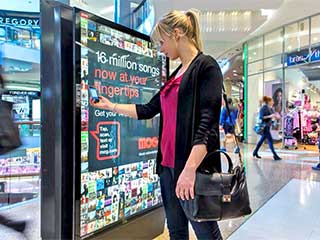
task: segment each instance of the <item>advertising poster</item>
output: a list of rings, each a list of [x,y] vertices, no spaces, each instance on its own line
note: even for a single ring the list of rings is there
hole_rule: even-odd
[[[82,237],[127,218],[158,205],[161,203],[161,197],[159,179],[155,172],[156,157],[158,145],[159,116],[146,120],[138,120],[110,111],[92,107],[89,103],[89,86],[97,89],[98,94],[107,98],[112,102],[123,104],[141,104],[146,103],[159,91],[161,83],[166,76],[166,58],[153,49],[150,41],[137,37],[137,33],[126,30],[121,31],[112,24],[95,17],[93,22],[87,13],[80,11],[79,16],[80,20],[79,25],[80,29],[79,38],[81,58],[79,62],[81,69],[81,88],[80,92],[81,98],[81,209],[80,223]]]

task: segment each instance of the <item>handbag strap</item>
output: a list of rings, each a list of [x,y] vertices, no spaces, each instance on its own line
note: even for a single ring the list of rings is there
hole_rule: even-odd
[[[197,93],[197,79],[195,79],[194,87],[194,91],[193,108],[192,125],[192,136],[191,141],[193,141],[194,137],[195,116],[196,109]],[[230,111],[229,107],[227,103],[227,96],[225,91],[224,84],[222,84],[222,95],[224,100],[226,104],[226,107],[227,113],[229,116],[230,118]],[[240,150],[239,153],[238,153],[240,165],[243,166],[244,163],[243,162],[241,152]],[[239,144],[236,136],[234,131],[233,130],[233,134],[235,138],[237,148],[239,148]],[[213,152],[221,152],[223,151],[217,150]],[[230,168],[230,164],[229,162],[229,166]],[[192,144],[191,145],[192,147]]]

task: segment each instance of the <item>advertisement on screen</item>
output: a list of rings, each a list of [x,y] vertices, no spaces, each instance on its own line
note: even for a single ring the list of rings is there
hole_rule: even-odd
[[[166,77],[166,58],[152,47],[150,40],[145,36],[96,17],[84,12],[79,12],[79,34],[81,81],[80,93],[81,97],[81,184],[80,226],[82,237],[108,226],[118,223],[125,219],[161,204],[161,197],[159,179],[155,172],[156,157],[158,145],[159,116],[146,120],[137,120],[108,110],[100,109],[90,106],[89,101],[90,97],[103,96],[107,98],[112,102],[120,104],[140,104],[147,103],[159,90],[162,82]]]

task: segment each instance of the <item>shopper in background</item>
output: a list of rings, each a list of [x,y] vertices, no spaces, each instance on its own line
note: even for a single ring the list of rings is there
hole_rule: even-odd
[[[273,102],[272,98],[268,96],[264,96],[263,99],[263,103],[264,103],[261,108],[259,114],[260,119],[262,119],[265,124],[264,132],[263,133],[253,152],[253,156],[257,158],[261,158],[258,154],[258,152],[265,139],[267,139],[269,146],[269,147],[273,154],[273,159],[276,160],[281,160],[281,159],[277,154],[275,151],[273,144],[273,140],[270,131],[270,127],[272,124],[272,119],[279,119],[280,115],[274,112],[272,108],[273,104]]]
[[[219,122],[220,128],[224,130],[226,136],[223,142],[223,146],[221,149],[222,151],[226,151],[226,145],[227,139],[228,137],[232,137],[234,145],[235,146],[236,146],[235,131],[236,122],[238,114],[238,109],[233,106],[233,102],[231,98],[227,98],[227,103],[230,111],[230,115],[228,114],[227,109],[226,107],[223,107],[220,115],[220,120]],[[240,152],[240,148],[239,147],[235,147],[234,153],[238,153]]]
[[[14,230],[19,232],[23,232],[24,231],[26,226],[26,222],[24,221],[17,221],[9,219],[6,217],[2,215],[0,215],[0,224],[10,228]],[[2,99],[2,95],[5,91],[4,84],[4,79],[2,75],[2,54],[1,45],[0,47],[0,102]]]
[[[215,162],[207,162],[203,161],[207,151],[212,151],[220,148],[219,139],[219,121],[223,78],[218,64],[213,58],[202,53],[202,44],[200,36],[200,29],[196,13],[192,11],[183,12],[177,11],[171,11],[156,24],[152,34],[153,41],[160,44],[160,51],[172,60],[180,59],[181,63],[158,93],[146,104],[119,104],[110,102],[107,98],[100,96],[100,102],[89,101],[92,106],[109,110],[138,119],[150,119],[160,113],[160,129],[159,148],[157,158],[157,173],[160,177],[162,198],[166,214],[170,238],[178,240],[189,239],[188,220],[180,204],[180,200],[194,198],[194,188],[196,172],[198,168],[221,171],[220,158]],[[222,239],[218,225],[216,221],[202,222],[190,222],[198,239]],[[198,92],[195,113],[195,123],[193,126],[193,102],[195,89]],[[197,80],[197,89],[194,87]],[[192,132],[194,132],[194,136],[192,140]]]

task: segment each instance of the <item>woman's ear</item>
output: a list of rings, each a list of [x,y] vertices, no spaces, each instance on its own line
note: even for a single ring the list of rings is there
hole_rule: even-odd
[[[181,30],[179,28],[175,28],[174,31],[173,35],[175,40],[178,41],[180,38],[181,34]]]

